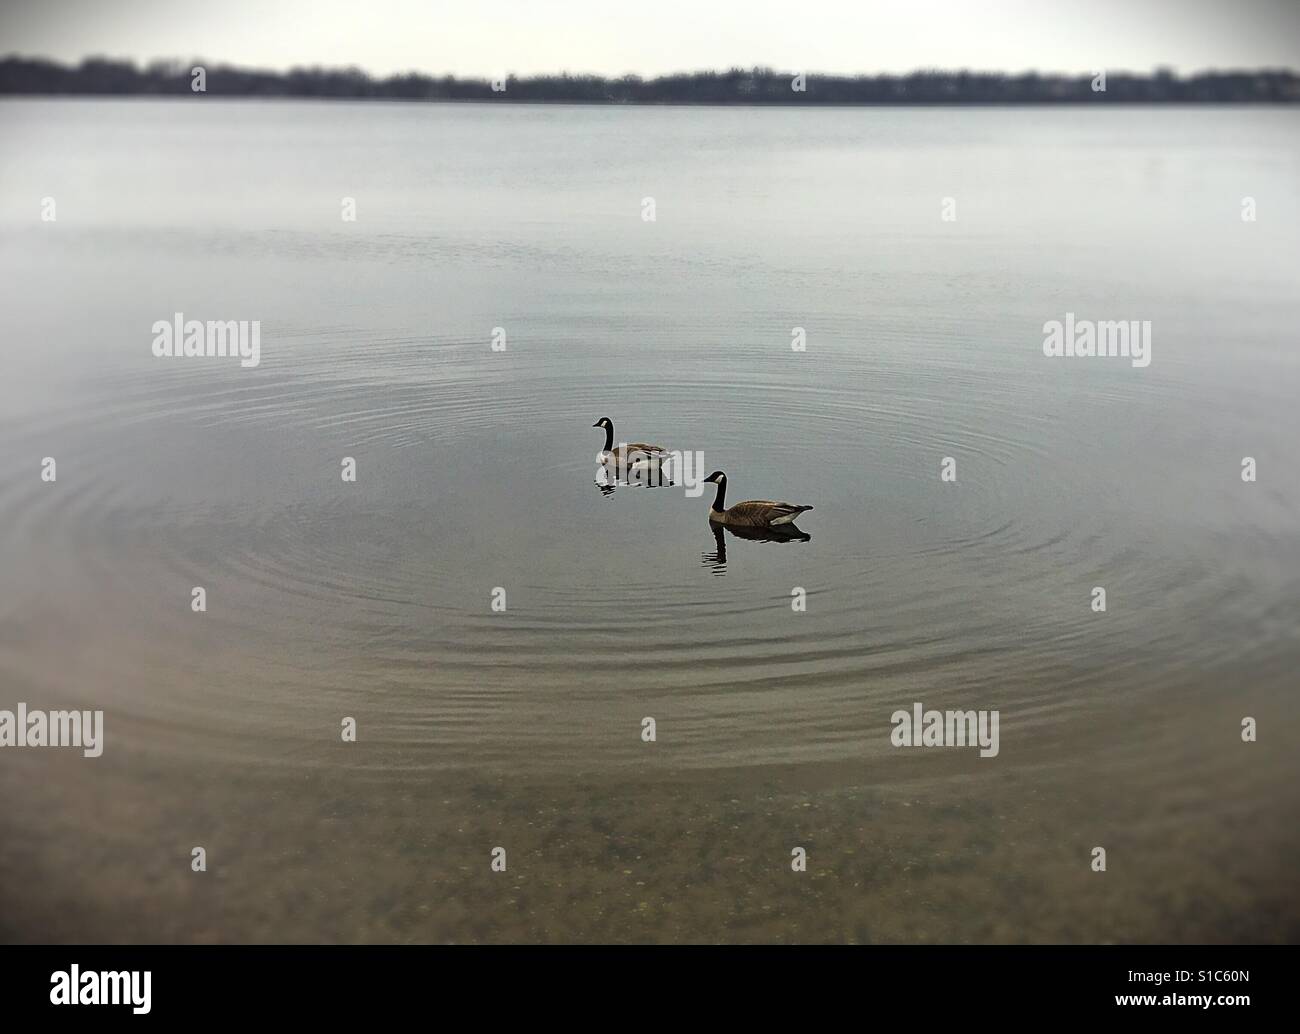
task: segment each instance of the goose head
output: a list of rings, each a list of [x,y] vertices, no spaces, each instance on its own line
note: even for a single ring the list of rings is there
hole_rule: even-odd
[[[726,477],[725,473],[719,470],[716,470],[704,478],[702,482],[709,483],[726,483]]]
[[[605,440],[600,455],[602,463],[608,462],[613,445],[614,433],[612,421],[607,417],[601,417],[592,427],[599,429],[603,429],[605,434]]]

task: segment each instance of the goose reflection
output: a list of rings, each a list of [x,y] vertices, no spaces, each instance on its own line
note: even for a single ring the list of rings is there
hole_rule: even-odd
[[[779,526],[771,528],[755,528],[726,526],[710,521],[710,530],[714,536],[715,551],[702,553],[702,566],[711,569],[713,574],[722,575],[726,574],[727,556],[726,534],[742,539],[761,542],[807,542],[812,540],[810,535],[792,526]]]
[[[612,496],[617,488],[634,488],[638,487],[651,488],[670,487],[675,484],[660,467],[645,469],[636,466],[630,471],[612,466],[600,468],[593,482],[603,496]]]

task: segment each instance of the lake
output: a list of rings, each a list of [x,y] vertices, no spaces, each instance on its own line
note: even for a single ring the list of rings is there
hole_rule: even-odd
[[[858,941],[1293,941],[1299,936],[1300,736],[1300,406],[1300,111],[1256,108],[672,108],[227,101],[8,100],[0,104],[0,289],[7,318],[0,393],[0,707],[103,709],[104,751],[0,750],[0,937],[12,941]],[[753,541],[710,529],[711,488],[599,483],[603,416],[624,439],[689,451],[728,475],[728,498],[813,503],[792,541]],[[1000,749],[894,746],[892,716],[915,705],[1000,713]],[[155,322],[260,320],[260,359],[154,356]],[[1044,355],[1045,323],[1150,321],[1150,359]]]

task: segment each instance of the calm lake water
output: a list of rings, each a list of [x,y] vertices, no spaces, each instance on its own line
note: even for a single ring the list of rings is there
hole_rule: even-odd
[[[5,316],[0,406],[0,708],[103,708],[105,751],[0,750],[0,936],[7,940],[210,941],[1273,941],[1299,938],[1300,666],[1300,356],[1300,112],[1256,109],[673,109],[230,102],[191,100],[0,102],[0,296]],[[728,502],[766,497],[814,504],[798,542],[715,541],[705,492],[596,484],[597,418],[608,415],[623,439],[698,451],[729,476]],[[1000,754],[891,746],[891,714],[914,705],[1000,711]],[[1078,318],[1152,321],[1152,363],[1043,356],[1043,323]],[[261,362],[152,356],[153,322],[260,319]],[[190,872],[192,847],[206,848],[208,872]],[[357,743],[340,741],[344,716],[357,719]],[[791,872],[792,848],[807,849],[807,873]],[[191,611],[192,587],[206,588],[207,613]]]

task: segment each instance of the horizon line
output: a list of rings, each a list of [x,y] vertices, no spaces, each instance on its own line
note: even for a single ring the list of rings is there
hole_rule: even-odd
[[[1076,73],[915,70],[906,74],[885,73],[848,75],[778,70],[765,66],[701,70],[645,78],[629,72],[620,77],[564,72],[523,76],[504,71],[483,79],[413,72],[374,77],[358,66],[304,66],[278,71],[194,59],[158,59],[146,64],[94,54],[75,64],[11,54],[0,59],[0,96],[179,96],[199,94],[235,98],[273,97],[424,102],[558,103],[628,106],[700,105],[782,107],[917,106],[1132,104],[1300,104],[1300,75],[1289,69],[1204,71],[1185,78],[1170,67],[1158,67],[1150,73],[1104,70]]]
[[[412,68],[388,73],[376,73],[356,64],[301,63],[274,67],[228,61],[212,62],[201,56],[136,58],[89,52],[79,59],[63,60],[41,54],[27,54],[11,51],[0,55],[0,63],[19,61],[48,64],[71,71],[93,62],[131,66],[144,72],[162,66],[172,68],[185,65],[234,70],[247,74],[286,75],[297,71],[357,74],[378,82],[415,77],[466,82],[489,82],[502,77],[520,80],[565,78],[619,82],[632,79],[649,82],[675,78],[733,74],[790,77],[800,75],[832,80],[901,79],[922,76],[968,76],[972,77],[1090,79],[1103,72],[1109,77],[1182,81],[1209,76],[1280,74],[1300,78],[1300,66],[1270,65],[1248,66],[1209,66],[1181,73],[1168,64],[1155,63],[1144,71],[1127,68],[1099,68],[1073,71],[1030,68],[1019,70],[976,68],[965,66],[917,66],[907,71],[876,71],[832,72],[765,65],[701,67],[651,74],[629,71],[614,73],[587,72],[568,69],[523,73],[505,70],[467,75]]]

